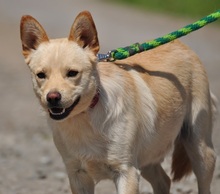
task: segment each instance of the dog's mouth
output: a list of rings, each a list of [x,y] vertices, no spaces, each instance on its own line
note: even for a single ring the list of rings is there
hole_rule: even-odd
[[[79,103],[80,99],[80,95],[73,103],[70,107],[66,108],[53,107],[49,109],[48,109],[50,117],[55,120],[61,120],[67,117],[78,103]]]

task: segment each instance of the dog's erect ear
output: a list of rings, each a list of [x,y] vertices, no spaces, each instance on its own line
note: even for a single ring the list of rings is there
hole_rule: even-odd
[[[40,43],[47,41],[49,41],[49,40],[45,31],[38,21],[31,16],[27,15],[21,18],[20,29],[20,33],[22,44],[23,51],[23,55],[26,57],[29,55],[32,50],[36,50]]]
[[[92,17],[90,13],[87,11],[83,11],[77,16],[71,28],[70,34],[69,36],[69,40],[74,41],[80,46],[83,48],[88,47],[95,53],[96,55],[99,50],[99,42],[98,40],[96,28]]]

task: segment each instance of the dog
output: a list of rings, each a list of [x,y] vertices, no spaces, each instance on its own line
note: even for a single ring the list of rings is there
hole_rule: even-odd
[[[93,194],[96,183],[103,179],[110,179],[114,181],[118,194],[139,194],[139,180],[140,176],[144,177],[151,185],[155,194],[169,194],[171,180],[160,165],[167,154],[173,149],[172,166],[173,180],[177,181],[193,171],[197,179],[199,194],[209,194],[216,158],[211,138],[214,114],[216,107],[214,95],[210,91],[207,75],[203,66],[195,53],[178,40],[172,42],[148,51],[140,53],[123,60],[111,62],[98,62],[96,55],[99,50],[99,43],[96,28],[91,14],[87,11],[82,11],[76,18],[71,28],[69,38],[55,39],[49,39],[45,31],[39,22],[31,16],[26,15],[21,18],[20,28],[23,53],[26,63],[30,69],[33,80],[33,88],[48,118],[48,122],[51,127],[55,144],[62,157],[68,174],[72,194]]]

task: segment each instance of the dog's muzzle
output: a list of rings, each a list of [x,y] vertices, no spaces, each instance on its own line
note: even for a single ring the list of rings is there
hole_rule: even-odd
[[[71,106],[67,108],[63,108],[60,104],[61,98],[61,94],[58,92],[49,92],[47,95],[47,100],[49,109],[48,109],[50,117],[55,120],[61,120],[67,117],[78,103],[79,103],[80,99],[80,96],[76,98],[76,99]]]

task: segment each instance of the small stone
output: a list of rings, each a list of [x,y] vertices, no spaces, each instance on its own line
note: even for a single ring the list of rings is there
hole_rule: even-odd
[[[46,165],[51,165],[52,163],[52,159],[50,157],[46,156],[42,156],[39,161],[41,164]]]
[[[67,177],[66,173],[59,171],[58,171],[54,173],[54,177],[59,180],[61,181],[65,180],[66,176]]]
[[[41,170],[37,170],[37,173],[36,171],[38,179],[46,179],[47,177],[46,173]]]
[[[180,188],[176,188],[177,193],[178,192],[182,192],[182,188],[178,187]]]
[[[182,188],[183,193],[189,194],[192,193],[192,189],[188,186],[183,186],[183,190]]]

